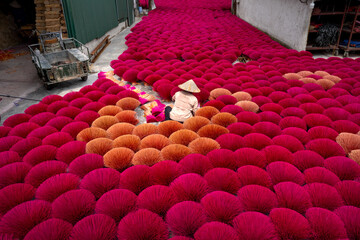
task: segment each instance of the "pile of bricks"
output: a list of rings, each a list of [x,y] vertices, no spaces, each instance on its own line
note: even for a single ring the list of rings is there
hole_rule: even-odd
[[[36,28],[40,33],[51,32],[62,31],[63,33],[63,37],[67,37],[67,32],[65,20],[61,5],[60,0],[35,0],[36,8]]]

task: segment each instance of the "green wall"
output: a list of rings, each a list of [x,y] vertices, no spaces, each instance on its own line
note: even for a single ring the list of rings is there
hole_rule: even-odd
[[[121,22],[126,21],[129,17],[133,19],[133,4],[131,4],[132,0],[62,0],[69,37],[73,37],[83,43],[91,42],[94,39],[102,37],[105,33],[114,28]],[[129,20],[130,24],[134,21]]]

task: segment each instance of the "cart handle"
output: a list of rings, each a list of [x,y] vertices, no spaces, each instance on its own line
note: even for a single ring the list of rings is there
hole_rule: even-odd
[[[39,65],[40,69],[42,69],[41,62],[39,58],[32,48],[37,46],[40,47],[40,44],[31,44],[33,45],[29,45],[28,47],[30,50],[31,55],[34,56],[35,56],[35,58]]]

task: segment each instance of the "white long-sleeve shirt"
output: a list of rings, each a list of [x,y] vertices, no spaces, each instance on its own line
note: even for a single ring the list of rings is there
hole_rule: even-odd
[[[170,118],[173,120],[183,122],[187,119],[193,116],[193,115],[199,107],[198,101],[197,99],[192,93],[184,91],[177,91],[173,97],[173,101],[175,101],[174,106],[170,113]]]

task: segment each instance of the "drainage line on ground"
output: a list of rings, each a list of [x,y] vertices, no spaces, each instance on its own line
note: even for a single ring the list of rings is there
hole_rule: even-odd
[[[27,98],[14,96],[8,95],[4,95],[0,94],[0,97],[14,98],[24,100],[34,101],[39,102],[42,100]]]

